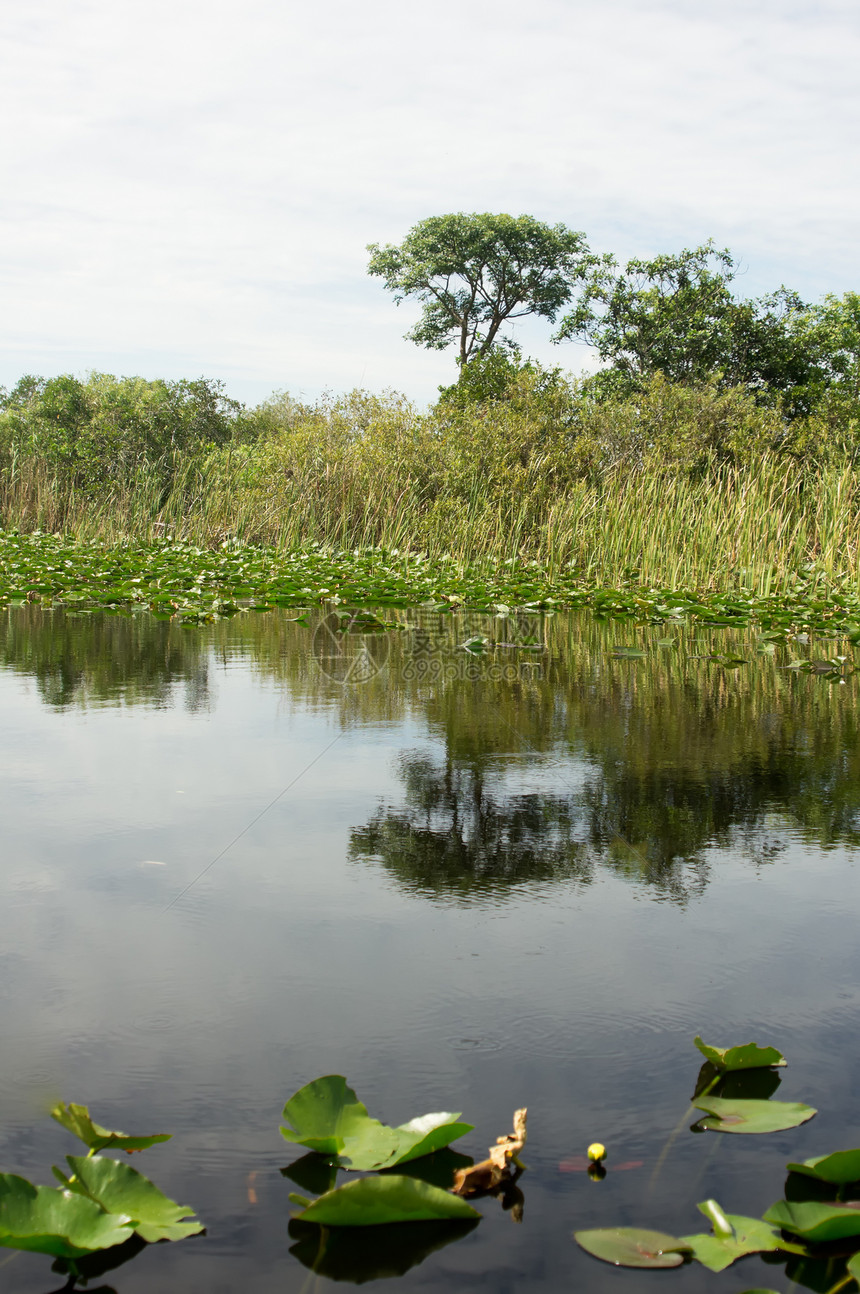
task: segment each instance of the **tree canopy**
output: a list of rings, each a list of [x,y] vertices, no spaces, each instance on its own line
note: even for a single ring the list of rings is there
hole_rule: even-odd
[[[601,358],[631,376],[643,377],[659,370],[673,380],[708,377],[730,349],[732,313],[735,302],[729,287],[736,267],[729,250],[718,250],[710,242],[695,249],[687,249],[676,255],[661,255],[651,260],[631,259],[623,271],[607,271],[599,281],[592,281],[576,308],[562,320],[557,339],[581,338],[596,348]]]
[[[737,300],[730,287],[740,267],[728,249],[717,249],[711,240],[698,247],[647,259],[632,258],[623,270],[605,269],[590,282],[574,310],[563,318],[555,340],[579,338],[596,348],[601,359],[611,364],[613,376],[634,384],[659,372],[672,382],[693,383],[719,378],[726,386],[743,385],[754,391],[769,394],[791,393],[795,399],[816,381],[818,355],[802,325],[809,308],[796,293],[784,287],[758,300]]]
[[[417,344],[441,350],[456,341],[461,365],[488,353],[495,346],[511,342],[500,333],[506,323],[533,314],[553,322],[579,286],[587,283],[602,262],[589,251],[584,235],[559,224],[551,226],[525,215],[455,213],[427,218],[414,226],[399,245],[368,244],[370,274],[381,277],[398,304],[409,297],[422,302],[421,319],[405,336]]]

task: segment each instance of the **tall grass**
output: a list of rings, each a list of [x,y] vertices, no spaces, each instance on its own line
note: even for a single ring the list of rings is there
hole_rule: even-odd
[[[570,386],[534,394],[526,384],[503,400],[458,407],[440,405],[422,415],[400,396],[358,393],[308,409],[285,400],[254,411],[229,443],[199,445],[140,463],[120,478],[103,477],[96,488],[34,449],[7,443],[0,485],[0,525],[72,533],[88,538],[149,540],[170,536],[211,547],[230,539],[294,550],[314,542],[334,549],[374,546],[424,551],[430,559],[448,556],[463,565],[479,562],[535,562],[551,572],[573,567],[589,583],[612,585],[628,581],[677,588],[746,588],[760,596],[785,590],[802,575],[860,587],[860,474],[849,454],[799,453],[803,438],[814,441],[815,427],[794,428],[792,444],[777,413],[756,409],[745,394],[683,389],[658,381],[646,395],[614,405],[593,404]]]

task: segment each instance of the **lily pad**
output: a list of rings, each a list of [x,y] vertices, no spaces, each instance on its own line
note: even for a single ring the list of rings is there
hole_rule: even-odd
[[[75,1175],[69,1184],[69,1190],[88,1197],[108,1212],[125,1214],[132,1219],[133,1228],[140,1237],[148,1242],[163,1240],[177,1240],[202,1232],[204,1227],[198,1220],[182,1221],[195,1213],[193,1209],[176,1203],[161,1192],[149,1179],[124,1162],[102,1157],[68,1157],[67,1161]]]
[[[799,1202],[780,1200],[764,1213],[765,1221],[810,1241],[822,1242],[860,1235],[860,1200],[841,1202]]]
[[[299,1090],[285,1105],[282,1115],[292,1127],[280,1127],[281,1135],[287,1140],[323,1154],[336,1155],[343,1150],[346,1136],[360,1136],[362,1124],[371,1120],[366,1109],[341,1075],[330,1075],[316,1079]]]
[[[720,1048],[705,1044],[700,1036],[695,1036],[694,1044],[706,1058],[720,1071],[729,1071],[777,1066],[781,1067],[787,1065],[784,1056],[774,1047],[761,1047],[753,1042],[728,1048]]]
[[[358,1137],[345,1139],[344,1154],[338,1157],[342,1167],[364,1171],[382,1168],[390,1168],[430,1154],[447,1146],[453,1141],[472,1130],[473,1125],[458,1122],[458,1113],[443,1112],[423,1115],[393,1129],[369,1119]]]
[[[400,1146],[400,1141],[396,1130],[368,1117],[362,1122],[356,1124],[354,1133],[343,1138],[343,1153],[338,1155],[336,1161],[342,1167],[360,1171],[371,1171],[394,1165]]]
[[[699,1121],[699,1126],[706,1129],[729,1133],[756,1134],[778,1131],[796,1127],[811,1119],[818,1111],[804,1103],[757,1100],[728,1099],[713,1097],[701,1097],[694,1100],[695,1108],[705,1111],[707,1116]]]
[[[795,1163],[787,1164],[788,1171],[811,1177],[818,1180],[838,1185],[842,1185],[860,1180],[860,1148],[851,1150],[841,1151]]]
[[[108,1130],[93,1122],[86,1106],[71,1103],[67,1106],[60,1101],[51,1111],[51,1117],[76,1136],[90,1149],[98,1151],[108,1148],[113,1148],[131,1151],[146,1149],[154,1145],[171,1139],[172,1134],[155,1134],[147,1136],[130,1136],[124,1132]]]
[[[34,1185],[22,1177],[11,1174],[0,1174],[0,1246],[48,1254],[63,1258],[75,1258],[92,1251],[122,1244],[134,1234],[131,1219],[127,1214],[107,1212],[90,1200],[63,1190]]]
[[[682,1237],[682,1241],[690,1246],[693,1258],[712,1271],[722,1271],[738,1259],[755,1252],[771,1252],[785,1247],[777,1229],[760,1219],[724,1213],[715,1200],[709,1200],[696,1206],[712,1221],[713,1234],[699,1234]]]
[[[683,1240],[665,1233],[646,1229],[626,1227],[614,1227],[574,1232],[574,1239],[587,1252],[604,1261],[619,1266],[642,1268],[673,1268],[681,1265],[690,1248]]]
[[[368,1171],[391,1167],[433,1153],[471,1130],[473,1125],[458,1122],[459,1114],[450,1112],[431,1113],[414,1119],[397,1127],[391,1127],[372,1118],[342,1076],[332,1075],[315,1080],[293,1096],[284,1108],[284,1116],[293,1126],[280,1128],[285,1139],[321,1153],[336,1156],[339,1165],[348,1169]]]
[[[297,1220],[328,1226],[371,1226],[392,1223],[447,1219],[468,1219],[480,1217],[479,1213],[458,1196],[411,1177],[396,1175],[362,1178],[339,1187],[308,1204],[301,1213],[294,1215]]]

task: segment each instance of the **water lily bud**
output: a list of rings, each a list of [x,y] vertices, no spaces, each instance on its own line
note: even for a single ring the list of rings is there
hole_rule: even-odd
[[[606,1150],[603,1144],[599,1143],[592,1143],[587,1150],[588,1159],[593,1163],[601,1162],[606,1156]]]

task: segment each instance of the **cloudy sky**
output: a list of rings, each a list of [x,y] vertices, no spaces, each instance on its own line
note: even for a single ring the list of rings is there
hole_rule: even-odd
[[[857,159],[860,25],[854,0],[530,0],[437,0],[426,6],[395,0],[204,0],[32,0],[3,8],[0,64],[2,188],[0,385],[27,373],[106,371],[171,377],[220,376],[234,395],[253,402],[276,388],[311,397],[322,389],[395,387],[424,402],[454,373],[453,353],[427,352],[402,339],[416,311],[393,305],[379,281],[366,276],[367,242],[399,240],[423,216],[458,210],[522,212],[585,231],[593,248],[623,257],[680,249],[711,237],[731,247],[744,265],[740,294],[755,295],[785,283],[811,298],[855,288],[860,201]],[[520,338],[528,352],[577,371],[589,361],[584,346],[549,347],[547,325],[523,326]]]

